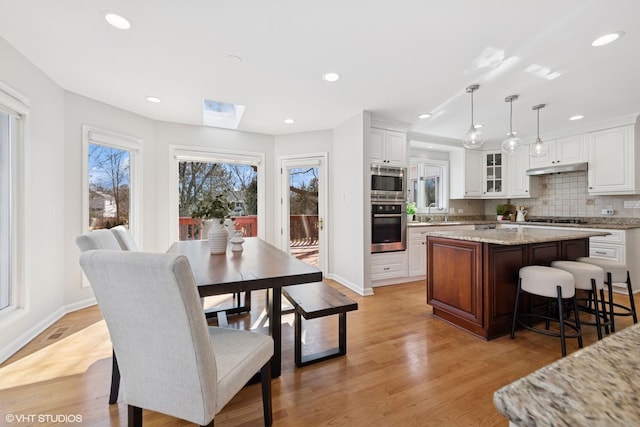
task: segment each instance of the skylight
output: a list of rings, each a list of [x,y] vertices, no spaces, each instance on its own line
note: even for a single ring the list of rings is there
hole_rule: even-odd
[[[243,105],[239,105],[212,100],[205,99],[203,102],[203,125],[231,129],[237,129],[243,114],[246,107]]]

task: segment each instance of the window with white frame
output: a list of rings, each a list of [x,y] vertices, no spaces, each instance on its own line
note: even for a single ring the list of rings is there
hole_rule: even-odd
[[[409,193],[408,197],[409,201],[415,203],[418,212],[446,212],[448,208],[448,162],[440,160],[421,159],[415,163],[412,161],[409,172]]]
[[[92,230],[122,225],[130,229],[136,239],[140,235],[140,205],[138,196],[141,190],[141,158],[142,140],[132,137],[84,125],[83,130],[84,154],[83,158],[84,174],[84,230]]]
[[[180,146],[170,146],[170,156],[176,161],[171,164],[170,175],[176,181],[176,191],[170,192],[170,206],[171,214],[179,226],[170,230],[170,241],[206,238],[205,226],[200,224],[200,220],[192,217],[196,202],[208,194],[213,197],[218,194],[224,194],[226,199],[234,205],[234,209],[229,213],[235,220],[235,228],[242,231],[247,236],[256,236],[264,238],[265,228],[259,221],[264,218],[265,206],[264,198],[265,186],[264,154],[258,153]]]
[[[24,208],[23,204],[24,196],[24,154],[26,117],[29,112],[29,101],[17,92],[0,82],[0,315],[21,306],[21,298],[24,294],[23,284],[21,283],[23,259],[21,255],[22,249],[18,242],[24,241],[23,228],[21,222],[24,215]]]

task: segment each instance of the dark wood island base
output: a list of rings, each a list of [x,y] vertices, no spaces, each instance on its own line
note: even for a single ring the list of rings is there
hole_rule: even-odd
[[[572,237],[566,240],[546,241],[519,244],[482,242],[470,231],[472,238],[462,239],[464,232],[444,232],[427,235],[427,304],[431,305],[434,316],[463,329],[483,339],[490,340],[509,333],[510,331],[518,279],[520,267],[531,265],[548,265],[555,260],[574,260],[581,256],[589,256],[589,240],[587,235],[580,238]],[[440,236],[447,233],[458,233],[451,237]],[[521,302],[525,308],[529,301],[525,299]],[[494,233],[501,230],[487,230]]]

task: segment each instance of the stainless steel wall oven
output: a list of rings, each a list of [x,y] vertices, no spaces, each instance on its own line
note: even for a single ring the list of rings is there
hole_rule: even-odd
[[[372,230],[371,237],[372,241],[371,252],[375,253],[397,251],[401,251],[406,249],[406,215],[404,207],[404,203],[372,202],[372,213],[371,226]]]

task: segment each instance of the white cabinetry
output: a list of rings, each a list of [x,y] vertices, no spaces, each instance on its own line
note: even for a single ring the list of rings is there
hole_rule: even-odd
[[[634,145],[634,125],[627,125],[590,133],[588,134],[589,154],[588,191],[592,195],[637,194],[640,190],[638,182],[638,173],[636,169],[638,152]]]
[[[488,152],[483,152],[483,189],[482,196],[488,198],[503,197],[506,195],[505,180],[505,165],[503,161],[505,155],[500,151],[492,151]]]
[[[586,162],[588,159],[585,134],[574,136],[561,138],[545,142],[549,145],[549,150],[547,156],[541,157],[530,157],[530,167],[534,168],[565,164],[570,164]]]
[[[408,248],[408,260],[409,276],[413,277],[426,275],[426,237],[427,233],[436,231],[457,230],[474,230],[474,225],[448,225],[446,226],[421,226],[409,227],[408,232],[408,239],[409,243]]]
[[[616,230],[618,229],[600,229],[596,230],[611,233],[605,236],[596,236],[590,238],[590,242],[589,255],[592,257],[607,258],[626,263],[631,277],[632,288],[636,293],[640,288],[640,263],[636,263],[637,254],[640,249],[640,229]],[[613,283],[613,289],[622,293],[627,293],[626,285]],[[593,229],[588,230],[593,231]]]
[[[483,152],[471,150],[458,150],[450,152],[449,160],[450,164],[450,199],[479,198],[482,196],[483,182]]]
[[[406,160],[407,147],[406,134],[402,132],[384,129],[371,128],[370,146],[371,160],[375,163],[381,163],[400,166],[406,166]]]
[[[408,272],[408,268],[407,251],[400,251],[396,252],[381,253],[371,254],[371,280],[375,281],[398,278],[407,276]]]
[[[507,193],[507,197],[512,198],[520,198],[537,197],[539,190],[539,182],[538,177],[533,177],[526,175],[526,171],[530,168],[530,160],[528,150],[526,147],[505,156],[507,172],[506,177]]]

